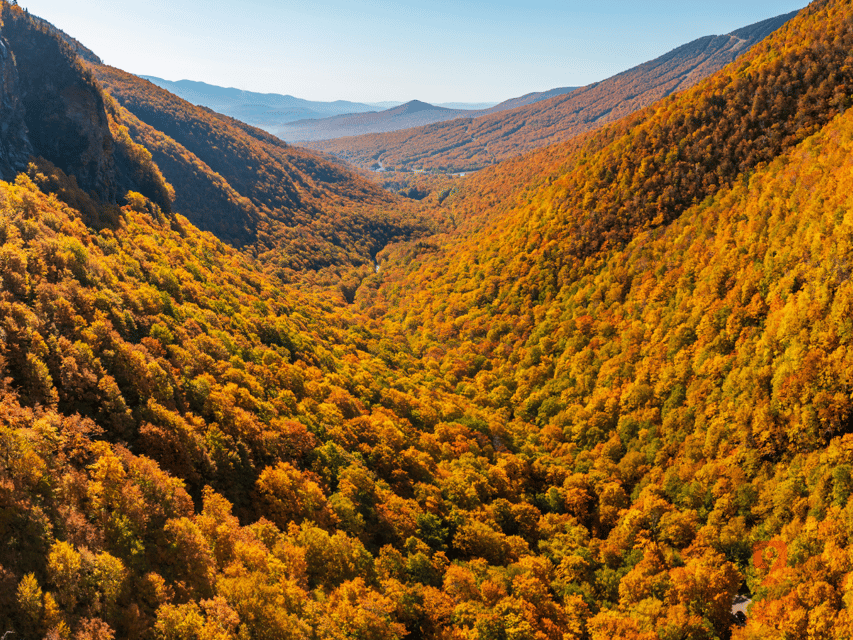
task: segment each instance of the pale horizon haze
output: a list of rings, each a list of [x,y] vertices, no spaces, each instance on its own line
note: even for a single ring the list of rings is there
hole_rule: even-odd
[[[497,102],[535,91],[594,83],[655,57],[704,35],[722,34],[805,6],[804,0],[788,1],[649,2],[643,3],[608,0],[593,2],[529,0],[525,2],[498,0],[491,2],[344,0],[323,3],[259,0],[239,2],[183,0],[136,2],[93,0],[80,4],[66,0],[23,0],[19,4],[78,39],[109,64],[132,73],[174,80],[188,79],[255,92],[289,94],[309,100],[350,100],[364,102],[423,100],[429,102]]]

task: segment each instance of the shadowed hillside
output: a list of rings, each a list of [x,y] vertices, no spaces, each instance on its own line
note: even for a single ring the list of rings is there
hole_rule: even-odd
[[[428,222],[415,216],[406,201],[387,192],[337,164],[305,150],[289,146],[270,134],[202,107],[195,106],[142,79],[110,67],[95,65],[92,71],[111,95],[133,116],[129,121],[131,136],[150,150],[169,181],[183,186],[176,192],[175,210],[185,213],[193,223],[226,241],[253,249],[256,253],[272,252],[271,262],[286,270],[366,263],[388,242],[425,232]]]
[[[2,137],[4,177],[9,178],[25,168],[30,156],[41,156],[74,177],[82,188],[109,202],[123,201],[128,190],[141,191],[166,211],[170,209],[171,191],[145,152],[122,133],[120,121],[113,107],[89,72],[83,67],[65,34],[60,34],[45,22],[33,19],[22,9],[3,3],[1,16],[3,45],[2,60],[4,81],[2,107],[4,115]]]

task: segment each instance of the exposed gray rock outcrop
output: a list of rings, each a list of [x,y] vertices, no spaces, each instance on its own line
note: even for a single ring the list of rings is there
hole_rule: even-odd
[[[7,180],[13,179],[15,175],[26,168],[28,160],[33,154],[33,149],[29,139],[24,110],[20,98],[19,80],[14,57],[5,39],[0,36],[0,177]]]
[[[122,203],[128,191],[139,191],[153,200],[166,212],[170,211],[171,200],[162,178],[127,136],[115,135],[111,127],[111,116],[120,124],[120,117],[83,60],[98,61],[97,56],[71,37],[16,6],[0,0],[0,75],[2,82],[0,101],[0,177],[10,180],[26,168],[30,158],[41,157],[69,176],[73,176],[79,187],[100,201]]]

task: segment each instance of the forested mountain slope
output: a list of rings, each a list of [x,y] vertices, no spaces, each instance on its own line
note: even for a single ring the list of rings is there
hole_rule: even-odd
[[[380,159],[387,168],[415,168],[447,172],[473,171],[530,150],[556,143],[617,120],[668,95],[686,89],[725,66],[792,18],[794,13],[767,20],[722,36],[708,36],[682,46],[656,59],[598,83],[577,89],[568,94],[509,111],[469,120],[458,120],[397,132],[306,143],[311,148],[326,151],[364,168],[372,168]]]
[[[109,66],[94,65],[90,67],[103,86],[131,115],[127,121],[131,136],[149,149],[168,180],[183,185],[176,193],[175,210],[186,214],[193,223],[228,242],[260,253],[271,252],[269,262],[280,265],[283,274],[304,268],[367,263],[386,243],[420,234],[429,229],[429,222],[415,214],[407,201],[389,193],[334,162],[289,145],[254,127],[189,103],[147,81]]]
[[[602,129],[507,162],[474,175],[441,204],[460,227],[451,239],[498,255],[509,262],[513,277],[525,278],[529,264],[546,256],[554,286],[562,287],[594,262],[600,251],[619,246],[640,229],[658,227],[678,217],[688,207],[717,192],[814,133],[848,107],[853,79],[851,48],[853,34],[847,25],[847,5],[813,3],[807,10],[733,64],[689,90],[670,97]],[[542,287],[539,271],[531,276],[530,287]]]
[[[559,87],[550,90],[530,93],[514,98],[509,99],[485,110],[485,113],[494,113],[509,110],[543,101],[558,96],[570,93],[579,87]]]
[[[269,253],[267,263],[285,278],[299,270],[331,267],[333,272],[370,262],[372,256],[388,242],[425,233],[433,224],[416,214],[408,201],[387,192],[330,160],[288,145],[258,129],[192,105],[136,77],[101,65],[94,53],[49,23],[4,4],[3,130],[0,142],[0,168],[7,179],[25,168],[29,155],[41,156],[75,178],[80,186],[108,202],[118,202],[129,189],[141,192],[168,212],[173,206],[219,238],[256,254]],[[176,194],[168,183],[181,184]]]
[[[853,4],[843,0],[818,0],[746,57],[693,89],[593,134],[481,173],[434,212],[455,219],[457,230],[384,249],[382,270],[361,283],[353,303],[281,282],[258,257],[229,246],[132,189],[110,202],[44,159],[0,188],[0,628],[22,638],[225,640],[257,638],[560,640],[776,638],[842,640],[853,636],[852,581],[853,406],[853,283],[853,114],[848,108]],[[179,143],[116,105],[115,115],[168,150]],[[739,591],[753,598],[746,626],[737,626],[729,610]],[[4,26],[27,15],[3,3]]]

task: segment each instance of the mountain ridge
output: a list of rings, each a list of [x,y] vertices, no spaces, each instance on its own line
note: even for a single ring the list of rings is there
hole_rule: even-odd
[[[342,100],[328,102],[312,101],[285,94],[251,92],[231,87],[227,88],[191,80],[170,81],[154,76],[139,75],[144,79],[198,106],[203,106],[271,132],[283,123],[290,123],[363,113],[392,110],[404,103],[399,102],[374,104]],[[484,112],[499,106],[492,104],[474,109],[474,105],[461,104],[452,108],[458,111]],[[450,107],[434,104],[436,111]],[[524,97],[529,99],[538,95],[534,93]]]
[[[352,101],[340,100],[325,102],[306,100],[287,94],[265,93],[246,91],[231,87],[226,88],[198,81],[189,80],[169,81],[153,76],[140,75],[138,76],[199,106],[205,106],[219,112],[235,117],[232,113],[226,111],[250,107],[255,103],[263,107],[289,109],[298,114],[313,114],[317,117],[367,111],[375,109],[372,105]]]
[[[416,100],[378,112],[369,112],[357,114],[346,114],[314,120],[308,119],[291,122],[285,125],[271,128],[271,132],[289,142],[299,144],[357,134],[391,132],[427,124],[439,123],[460,118],[469,119],[489,114],[497,113],[545,100],[553,96],[569,93],[576,88],[566,87],[542,92],[533,92],[517,98],[510,99],[488,108],[475,110],[465,109],[451,109]]]
[[[4,120],[2,143],[5,152],[4,177],[10,178],[24,169],[31,156],[40,156],[75,178],[80,186],[106,202],[121,203],[129,190],[140,191],[168,213],[171,207],[171,188],[143,149],[123,135],[120,118],[109,99],[79,61],[78,56],[92,53],[74,39],[42,20],[32,18],[17,6],[3,3],[1,16],[2,22],[4,88],[3,108],[9,120]]]
[[[369,169],[380,159],[385,166],[409,170],[413,168],[453,173],[476,170],[526,151],[558,142],[616,120],[665,96],[688,87],[721,68],[795,16],[796,11],[731,32],[752,38],[745,45],[743,39],[733,35],[703,37],[681,46],[657,58],[605,80],[534,104],[470,120],[445,122],[409,130],[324,141],[306,141],[304,146],[336,155],[362,168]]]

